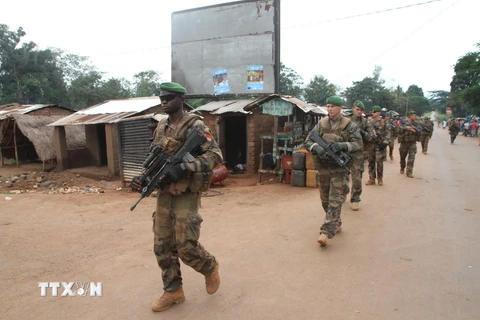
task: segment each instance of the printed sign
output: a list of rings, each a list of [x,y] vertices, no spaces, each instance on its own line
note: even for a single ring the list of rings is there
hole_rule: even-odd
[[[264,69],[262,65],[255,65],[253,66],[247,66],[247,90],[250,91],[259,90],[263,90],[264,86]]]
[[[229,89],[227,70],[225,69],[221,69],[217,70],[212,73],[213,79],[214,90],[214,94],[222,94],[230,92],[230,87]]]

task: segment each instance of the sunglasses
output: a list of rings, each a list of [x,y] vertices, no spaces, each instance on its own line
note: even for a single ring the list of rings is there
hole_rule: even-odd
[[[170,94],[166,94],[168,95],[161,95],[160,97],[160,101],[164,101],[169,102],[175,99],[178,95]]]

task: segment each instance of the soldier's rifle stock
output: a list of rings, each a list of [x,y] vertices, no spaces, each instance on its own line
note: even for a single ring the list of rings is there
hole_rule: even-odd
[[[132,212],[142,199],[149,196],[155,189],[169,182],[168,174],[176,164],[184,161],[190,157],[191,158],[190,152],[206,141],[206,137],[200,130],[193,128],[188,134],[184,144],[173,154],[163,152],[162,148],[158,146],[154,147],[149,155],[142,165],[144,169],[138,180],[142,187],[140,191],[140,198],[130,209]]]
[[[325,151],[328,158],[334,160],[337,165],[345,169],[350,174],[352,174],[351,170],[349,169],[347,165],[351,158],[343,151],[336,153],[333,149],[333,143],[329,143],[324,140],[315,129],[309,132],[309,139],[314,142],[321,146]]]

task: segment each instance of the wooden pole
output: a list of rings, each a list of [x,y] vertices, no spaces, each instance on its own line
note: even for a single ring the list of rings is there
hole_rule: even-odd
[[[3,167],[4,165],[4,161],[2,153],[2,149],[0,146],[0,161],[1,159],[0,164],[0,166]]]
[[[16,130],[16,121],[14,121],[13,134],[14,132],[14,141],[15,155],[17,169],[19,166],[18,149],[17,147]]]

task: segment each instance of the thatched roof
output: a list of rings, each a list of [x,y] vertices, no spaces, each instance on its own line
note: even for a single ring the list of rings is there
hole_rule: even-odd
[[[57,158],[54,144],[54,127],[46,126],[66,116],[61,115],[53,116],[36,116],[25,114],[12,114],[11,116],[15,119],[18,127],[21,131],[33,144],[40,160],[45,161]],[[86,145],[85,127],[82,125],[77,126],[70,126],[65,128],[68,149],[73,149],[85,147]]]

